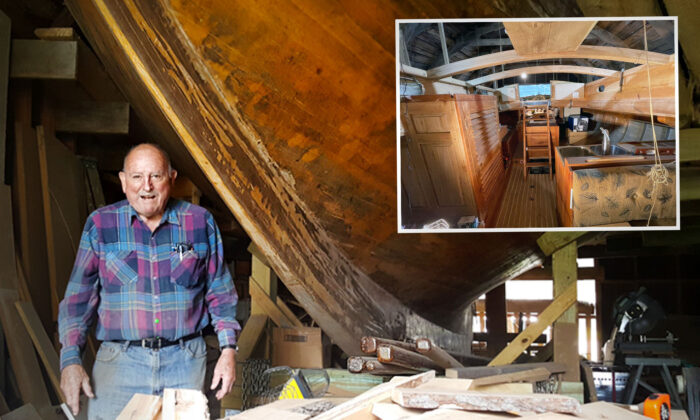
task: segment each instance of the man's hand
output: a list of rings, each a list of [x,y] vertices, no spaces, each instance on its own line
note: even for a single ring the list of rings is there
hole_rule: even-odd
[[[95,398],[91,386],[89,377],[81,365],[75,364],[64,368],[61,373],[61,382],[60,386],[65,398],[67,404],[70,408],[73,414],[76,415],[79,413],[79,398],[81,389],[90,398]]]
[[[216,394],[217,401],[221,399],[230,392],[234,384],[236,375],[235,366],[235,349],[229,348],[223,349],[215,367],[210,390],[216,389],[221,382],[221,388]]]

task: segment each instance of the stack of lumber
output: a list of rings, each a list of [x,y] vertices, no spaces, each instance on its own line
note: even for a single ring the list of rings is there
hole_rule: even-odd
[[[155,395],[139,394],[135,394],[117,418],[117,420],[210,420],[207,399],[200,391],[187,389],[165,389],[162,397]]]
[[[573,398],[554,394],[534,394],[521,384],[476,385],[477,380],[453,378],[437,378],[434,371],[429,371],[408,377],[397,377],[364,393],[357,397],[337,405],[320,414],[312,413],[311,407],[331,406],[324,400],[311,400],[279,401],[230,417],[225,420],[241,420],[273,417],[300,420],[312,418],[320,420],[342,419],[365,420],[433,419],[507,419],[520,418],[538,420],[595,419],[641,420],[646,418],[625,408],[610,403],[598,402],[582,405]],[[503,379],[482,376],[489,379],[481,382],[498,382]],[[520,388],[518,393],[513,385]],[[542,366],[538,370],[547,371]]]
[[[448,368],[460,368],[464,366],[440,347],[435,345],[427,338],[419,338],[414,342],[406,342],[376,337],[361,337],[361,349],[364,354],[363,356],[352,356],[348,358],[348,371],[355,373],[369,373],[377,375],[389,375],[412,374],[430,369],[442,371]]]

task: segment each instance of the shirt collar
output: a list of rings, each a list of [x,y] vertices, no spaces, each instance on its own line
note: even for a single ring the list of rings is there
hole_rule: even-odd
[[[167,221],[168,223],[176,225],[180,225],[180,222],[177,213],[174,208],[173,210],[174,201],[171,197],[168,202],[162,218],[159,224],[160,225]],[[133,221],[134,216],[138,218],[138,214],[131,204],[127,200],[128,207],[128,211],[129,219]]]

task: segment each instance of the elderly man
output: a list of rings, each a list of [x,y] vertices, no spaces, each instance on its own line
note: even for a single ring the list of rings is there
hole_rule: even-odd
[[[81,389],[89,398],[88,415],[90,419],[114,420],[135,393],[158,394],[165,388],[203,389],[206,366],[206,347],[201,331],[211,322],[218,335],[221,354],[214,371],[211,389],[220,388],[215,396],[220,399],[231,390],[235,377],[235,352],[236,332],[240,327],[235,319],[237,295],[224,259],[220,233],[210,213],[198,206],[168,198],[176,175],[165,152],[157,145],[141,144],[131,149],[125,158],[123,170],[119,175],[126,200],[98,209],[89,216],[84,229],[72,274],[59,310],[59,328],[61,344],[61,388],[73,413],[78,414]],[[102,341],[92,372],[94,392],[87,374],[81,365],[80,351],[96,315],[97,319],[96,337]]]

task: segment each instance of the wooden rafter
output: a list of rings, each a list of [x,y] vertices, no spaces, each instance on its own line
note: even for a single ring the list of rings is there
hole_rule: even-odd
[[[617,71],[593,67],[586,67],[570,65],[547,65],[545,66],[536,66],[514,69],[501,72],[495,73],[474,79],[468,80],[467,83],[473,85],[477,85],[494,81],[518,76],[523,73],[528,74],[555,73],[567,73],[592,75],[605,77],[613,75]]]
[[[523,56],[512,50],[476,57],[459,61],[427,70],[428,78],[443,78],[483,68],[504,64],[526,61],[560,58],[567,59],[593,59],[619,61],[640,64],[647,62],[644,50],[598,46],[581,46],[575,51],[555,52],[545,52]],[[649,52],[648,57],[650,64],[666,64],[674,61],[674,55]]]
[[[533,22],[503,22],[507,32],[517,54],[526,55],[548,52],[569,52],[577,50],[590,31],[595,25],[597,21],[537,21]]]

